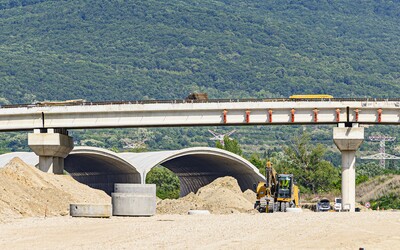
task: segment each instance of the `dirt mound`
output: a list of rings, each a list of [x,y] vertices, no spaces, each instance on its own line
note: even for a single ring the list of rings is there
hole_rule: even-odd
[[[250,190],[246,190],[246,192],[242,193],[236,179],[228,176],[217,179],[208,185],[199,189],[196,194],[191,193],[184,197],[174,200],[166,199],[157,203],[157,213],[164,214],[187,214],[188,211],[192,209],[205,209],[215,214],[221,214],[240,213],[245,212],[250,213],[254,213],[254,203],[250,197],[251,195],[255,198],[255,193]]]
[[[400,194],[400,175],[387,175],[385,176],[379,176],[373,179],[361,184],[357,187],[356,196],[356,200],[364,203],[371,200],[375,200],[392,193],[395,194]]]
[[[88,203],[109,204],[111,201],[110,197],[102,191],[94,189],[75,181],[72,177],[64,175],[55,175],[42,172],[34,167],[28,165],[18,158],[13,158],[5,167],[0,169],[0,221],[16,218],[36,216],[46,216],[69,215],[69,203]]]
[[[244,197],[248,200],[253,204],[256,202],[256,193],[253,191],[249,189],[247,190],[243,193]]]

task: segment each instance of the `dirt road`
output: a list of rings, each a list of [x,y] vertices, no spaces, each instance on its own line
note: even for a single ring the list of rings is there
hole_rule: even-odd
[[[170,249],[318,249],[358,249],[362,246],[366,249],[395,249],[400,247],[400,212],[331,213],[319,213],[305,212],[299,213],[210,215],[157,215],[153,217],[141,218],[115,217],[108,219],[75,218],[67,217],[41,218],[31,218],[15,220],[10,223],[0,224],[0,249]]]

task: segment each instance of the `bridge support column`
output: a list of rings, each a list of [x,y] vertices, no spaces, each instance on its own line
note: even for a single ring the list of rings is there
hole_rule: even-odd
[[[358,124],[352,123],[353,127],[344,127],[346,126],[340,122],[339,127],[333,128],[333,138],[334,142],[338,148],[341,152],[342,156],[342,209],[347,211],[354,212],[355,210],[355,171],[356,151],[360,146],[364,139],[364,128],[358,126]]]
[[[63,129],[35,129],[33,133],[28,134],[28,144],[31,149],[39,156],[39,164],[38,168],[42,171],[46,172],[50,172],[56,174],[62,174],[64,169],[64,158],[72,151],[73,147],[73,141],[72,137],[68,136],[67,130]]]

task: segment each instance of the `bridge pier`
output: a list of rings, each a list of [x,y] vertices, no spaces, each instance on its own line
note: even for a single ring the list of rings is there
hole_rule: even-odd
[[[364,128],[360,127],[355,123],[352,124],[352,127],[345,127],[345,123],[339,123],[339,125],[333,129],[333,138],[334,142],[340,151],[341,151],[342,157],[342,209],[346,211],[355,212],[355,173],[356,151],[360,146],[364,139]]]
[[[34,133],[28,133],[28,144],[31,149],[39,156],[39,164],[38,168],[44,172],[48,172],[56,174],[62,174],[64,170],[64,158],[72,151],[73,147],[73,141],[72,137],[68,136],[68,131],[65,129],[34,129]]]

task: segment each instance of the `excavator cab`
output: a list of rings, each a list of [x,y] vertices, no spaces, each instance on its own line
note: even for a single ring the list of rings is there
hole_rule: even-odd
[[[293,174],[279,174],[277,178],[277,187],[275,199],[274,210],[277,211],[286,212],[286,209],[289,208],[299,207],[299,190],[298,186],[294,184],[294,179]]]
[[[293,177],[293,175],[285,174],[281,174],[279,175],[278,176],[278,186],[277,190],[278,190],[277,194],[277,198],[280,199],[290,199],[292,195]]]

